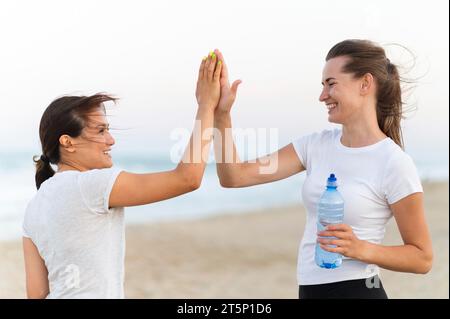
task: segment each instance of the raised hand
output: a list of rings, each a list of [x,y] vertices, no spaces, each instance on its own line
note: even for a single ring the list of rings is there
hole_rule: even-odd
[[[217,106],[219,101],[220,95],[220,80],[222,68],[222,62],[218,60],[216,55],[213,51],[209,55],[202,60],[199,71],[196,92],[196,96],[199,107],[203,107],[214,110]]]
[[[225,113],[229,113],[234,102],[235,101],[238,87],[242,82],[241,80],[237,80],[230,86],[227,67],[224,60],[222,53],[217,49],[213,52],[218,56],[218,60],[222,62],[222,70],[220,80],[220,98],[219,103],[216,109],[216,113],[218,112]]]

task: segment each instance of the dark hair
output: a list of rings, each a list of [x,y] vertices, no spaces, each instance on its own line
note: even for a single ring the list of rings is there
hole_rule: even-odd
[[[49,163],[58,164],[60,160],[59,138],[63,135],[68,135],[72,137],[77,137],[81,135],[83,129],[87,124],[87,119],[89,112],[99,107],[104,107],[103,103],[109,101],[115,102],[118,99],[106,94],[98,93],[90,96],[64,96],[55,100],[47,107],[42,116],[39,128],[39,134],[42,147],[42,154],[38,159],[36,156],[32,159],[36,164],[36,169],[35,180],[37,189],[39,189],[41,184],[46,180],[56,174]]]
[[[376,110],[378,124],[381,130],[397,144],[403,148],[403,138],[400,123],[403,113],[402,108],[403,104],[399,73],[397,67],[386,56],[385,50],[380,46],[368,40],[345,40],[333,46],[328,53],[326,57],[326,61],[336,57],[344,56],[349,57],[347,64],[343,67],[342,72],[347,73],[352,73],[354,77],[359,78],[369,73],[373,76],[377,84],[377,88],[376,97],[377,101]]]

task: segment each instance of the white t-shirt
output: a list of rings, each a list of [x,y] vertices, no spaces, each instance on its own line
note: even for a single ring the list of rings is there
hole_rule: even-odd
[[[30,238],[36,246],[47,267],[50,293],[46,298],[123,298],[124,264],[125,245],[123,208],[108,208],[109,196],[117,176],[122,171],[113,167],[106,169],[96,169],[83,172],[71,170],[58,173],[41,184],[40,188],[28,205],[26,211],[23,224],[24,236]]]
[[[306,170],[307,176],[302,189],[302,198],[307,211],[306,226],[299,250],[297,273],[298,285],[311,285],[367,278],[380,273],[377,265],[369,265],[360,261],[344,257],[341,267],[334,269],[326,269],[318,267],[314,260],[317,231],[317,207],[320,197],[325,190],[327,179],[332,172],[336,175],[338,185],[337,189],[344,198],[344,223],[350,225],[358,238],[377,244],[381,244],[385,233],[385,225],[392,216],[389,206],[410,194],[423,191],[418,173],[412,160],[392,139],[386,138],[374,144],[364,147],[352,148],[344,146],[340,141],[342,133],[338,128],[305,136],[293,142],[294,147],[299,158]]]

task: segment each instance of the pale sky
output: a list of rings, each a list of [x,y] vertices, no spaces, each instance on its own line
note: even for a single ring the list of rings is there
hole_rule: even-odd
[[[202,57],[215,48],[221,49],[228,64],[231,79],[243,79],[232,114],[234,127],[278,128],[281,146],[300,136],[331,127],[327,120],[326,107],[318,101],[325,55],[334,44],[347,38],[365,38],[384,44],[399,43],[413,51],[417,57],[416,66],[408,76],[423,76],[411,99],[419,109],[404,122],[406,149],[415,154],[429,154],[448,159],[449,107],[449,21],[447,0],[424,1],[420,0],[380,0],[368,2],[353,0],[331,1],[241,1],[99,1],[1,0],[0,5],[0,93],[0,150],[39,150],[38,125],[44,109],[55,97],[72,93],[89,94],[101,91],[115,94],[122,99],[110,120],[112,126],[129,130],[116,132],[117,148],[168,152],[172,144],[170,133],[176,128],[192,128],[196,107],[194,91],[198,66]],[[408,65],[409,58],[400,49],[388,49],[390,61]]]

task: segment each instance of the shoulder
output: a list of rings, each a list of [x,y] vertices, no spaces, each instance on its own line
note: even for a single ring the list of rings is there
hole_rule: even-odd
[[[314,149],[321,148],[319,149],[327,148],[334,143],[336,138],[341,135],[341,130],[339,129],[327,129],[319,132],[316,132],[310,135],[309,134],[308,142],[309,146]]]
[[[94,180],[101,179],[99,180],[108,179],[114,176],[117,176],[122,170],[114,166],[109,168],[93,169],[81,172],[78,172],[77,177],[80,181],[80,179],[83,180],[89,179],[90,180]]]
[[[405,165],[414,165],[414,162],[411,156],[407,153],[398,145],[392,140],[389,138],[387,142],[385,143],[384,152],[386,159],[385,163],[387,167],[395,168],[398,167]]]
[[[340,134],[340,130],[328,130],[330,129],[319,132],[316,132],[299,138],[292,142],[294,149],[298,156],[304,167],[307,168],[310,162],[311,162],[311,158],[315,156],[321,149],[328,148],[333,142],[336,137]]]
[[[394,142],[391,139],[390,142],[386,144],[384,148],[383,157],[380,162],[384,163],[384,177],[385,181],[393,182],[392,181],[393,178],[403,179],[406,180],[412,178],[418,180],[420,179],[418,171],[413,159],[413,158]]]
[[[31,238],[33,233],[33,225],[40,220],[42,220],[42,215],[39,210],[42,205],[42,198],[43,197],[39,196],[39,190],[31,199],[27,204],[25,210],[22,220],[22,235],[25,237]]]
[[[341,130],[339,129],[327,129],[319,132],[315,132],[311,134],[307,135],[297,138],[295,142],[306,142],[310,144],[314,144],[319,143],[321,144],[331,142],[339,135],[340,135]]]
[[[38,194],[36,193],[29,201],[26,206],[24,216],[25,219],[30,216],[30,215],[35,209],[37,205],[38,198]]]
[[[317,139],[318,139],[322,142],[332,142],[341,135],[341,129],[336,128],[334,129],[327,129],[317,133]]]
[[[94,169],[82,172],[78,172],[77,181],[79,187],[84,195],[89,196],[87,197],[97,195],[103,192],[109,192],[112,188],[115,181],[118,176],[123,170],[114,166],[109,168]]]
[[[384,152],[385,154],[386,160],[381,161],[384,167],[384,173],[382,181],[383,189],[388,203],[392,204],[405,197],[413,193],[419,192],[423,192],[420,176],[411,156],[391,140],[385,147],[388,150]]]

